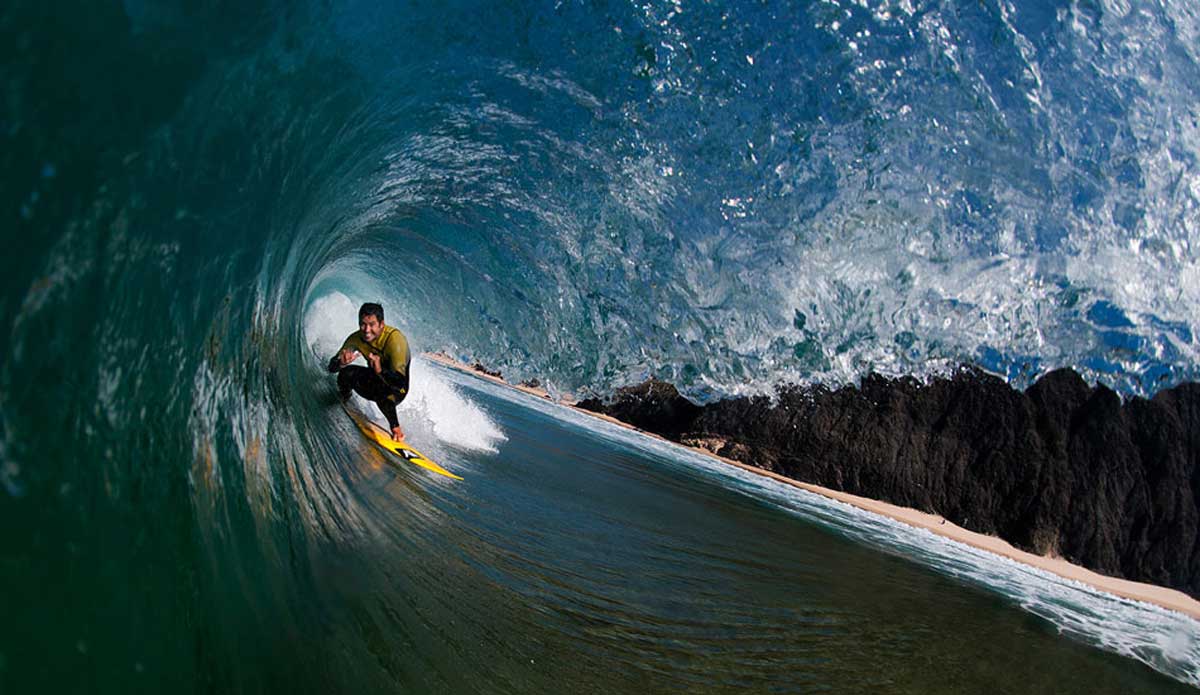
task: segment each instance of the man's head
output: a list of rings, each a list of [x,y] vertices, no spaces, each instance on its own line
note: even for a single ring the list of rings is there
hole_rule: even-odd
[[[377,303],[364,303],[359,310],[359,327],[364,339],[368,342],[375,340],[379,335],[384,325],[384,312],[382,306]]]

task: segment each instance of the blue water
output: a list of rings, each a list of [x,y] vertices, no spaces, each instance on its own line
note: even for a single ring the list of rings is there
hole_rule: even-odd
[[[630,473],[683,454],[630,454],[618,472],[596,467],[615,453],[576,454],[574,435],[522,430],[528,403],[488,412],[487,396],[432,376],[401,411],[412,436],[475,484],[452,488],[386,467],[339,415],[321,362],[349,329],[358,302],[379,300],[418,351],[441,350],[500,369],[513,381],[536,376],[556,394],[589,395],[655,374],[699,399],[767,391],[780,381],[851,383],[867,372],[926,375],[972,361],[1023,386],[1051,367],[1069,366],[1126,394],[1147,394],[1197,375],[1200,100],[1200,12],[1190,3],[877,2],[735,3],[34,3],[19,0],[0,7],[0,216],[0,325],[6,337],[0,369],[0,619],[0,683],[64,691],[181,687],[228,692],[299,690],[551,690],[578,673],[584,687],[624,690],[712,682],[712,689],[963,690],[1016,671],[1002,657],[965,648],[991,620],[1015,653],[1041,652],[1039,689],[1062,692],[1072,684],[1153,691],[1195,681],[1192,623],[1124,634],[1019,598],[1029,582],[955,571],[962,550],[923,559],[919,546],[829,527],[797,501],[746,503],[727,477]],[[559,563],[567,540],[546,541],[554,556],[511,581],[503,575],[535,520],[553,534],[615,532],[625,566],[681,563],[685,586],[713,574],[706,557],[750,570],[739,615],[805,617],[759,635],[754,656],[694,658],[696,643],[730,645],[725,618],[689,624],[689,636],[645,625],[690,610],[664,602],[679,586],[648,582],[649,606],[596,642],[553,628],[583,601],[582,621],[607,619],[624,588]],[[806,613],[773,578],[803,566],[806,549],[843,558],[845,574],[813,574],[807,592],[856,574],[886,575],[896,546],[917,594],[951,592],[962,609],[913,628],[930,604],[879,599],[860,615],[851,590]],[[896,632],[840,632],[854,649],[766,656],[810,618],[817,627],[846,611]],[[963,680],[938,684],[906,666],[925,658],[962,663]],[[787,539],[740,558],[734,537],[776,527]],[[543,669],[526,669],[510,627],[526,642],[559,648]],[[652,556],[655,527],[682,528],[681,556]],[[941,635],[933,649],[889,652],[910,631]],[[502,449],[520,433],[542,454],[523,475],[520,453]],[[692,513],[712,520],[709,545],[685,532]],[[449,565],[471,568],[449,594],[435,590]],[[623,635],[662,656],[635,668]],[[564,500],[547,518],[509,498]],[[898,681],[862,675],[884,653]],[[664,484],[694,490],[658,508]],[[611,495],[589,495],[594,479],[616,485]],[[601,524],[615,494],[626,511]]]

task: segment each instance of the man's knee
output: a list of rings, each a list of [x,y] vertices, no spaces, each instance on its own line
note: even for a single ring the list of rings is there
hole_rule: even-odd
[[[351,390],[355,390],[358,379],[357,371],[365,368],[353,365],[344,367],[338,372],[337,382],[339,391],[344,395],[348,395]]]

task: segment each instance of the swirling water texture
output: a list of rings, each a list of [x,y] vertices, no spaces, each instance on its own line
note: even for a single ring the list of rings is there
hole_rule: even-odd
[[[8,336],[0,377],[0,485],[6,618],[16,627],[0,649],[0,670],[82,691],[137,675],[223,690],[340,685],[336,667],[281,651],[345,628],[316,597],[370,565],[356,546],[364,537],[396,534],[357,489],[367,477],[345,445],[352,433],[329,423],[329,390],[304,326],[321,300],[380,298],[419,347],[475,356],[518,377],[537,375],[559,390],[602,389],[655,373],[699,396],[764,389],[783,379],[853,380],[867,369],[921,374],[964,358],[1024,382],[1045,367],[1069,364],[1134,394],[1195,374],[1197,179],[1196,12],[1182,5],[983,3],[639,4],[222,5],[10,4],[0,11],[0,62],[6,74],[0,132],[6,251],[0,259],[0,322]],[[368,627],[393,615],[359,622],[358,645],[379,646]],[[430,625],[403,621],[387,645]],[[442,506],[412,512],[432,525]]]

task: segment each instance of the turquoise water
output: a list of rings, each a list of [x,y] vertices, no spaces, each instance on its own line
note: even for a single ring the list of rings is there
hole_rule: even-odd
[[[580,395],[658,374],[699,398],[767,389],[780,380],[852,381],[869,369],[927,375],[965,358],[1024,384],[1043,369],[1067,364],[1131,394],[1196,376],[1197,43],[1200,21],[1188,4],[908,3],[166,4],[9,2],[0,10],[1,322],[6,342],[0,369],[0,683],[5,692],[201,691],[234,692],[663,690],[1168,692],[1199,683],[1195,622],[1098,595],[712,465],[469,383],[427,365],[401,415],[414,443],[467,479],[459,485],[393,467],[341,415],[321,363],[350,329],[358,302],[377,299],[418,350],[444,350]]]

